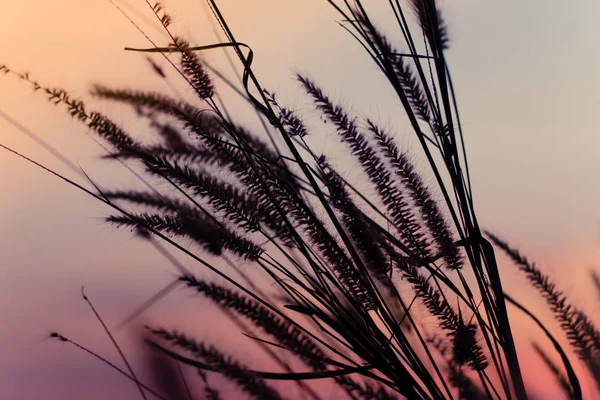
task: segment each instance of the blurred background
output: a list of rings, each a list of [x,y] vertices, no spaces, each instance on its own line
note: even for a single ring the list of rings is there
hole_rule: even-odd
[[[597,121],[600,104],[599,2],[593,1],[565,2],[556,0],[504,1],[457,0],[440,2],[450,32],[451,46],[447,54],[457,92],[466,138],[474,195],[480,223],[512,242],[552,276],[573,302],[597,318],[600,300],[589,275],[600,259],[600,179],[600,134]],[[175,277],[175,270],[154,248],[102,222],[111,211],[95,200],[2,149],[0,159],[0,397],[10,399],[130,398],[136,395],[135,386],[98,361],[66,345],[45,339],[54,329],[119,363],[116,353],[79,293],[82,285],[110,328]],[[267,0],[219,0],[222,11],[238,39],[252,46],[255,53],[254,68],[265,87],[277,94],[280,101],[310,115],[312,109],[292,77],[298,71],[315,79],[329,93],[361,115],[369,115],[394,130],[402,147],[409,149],[425,177],[432,179],[398,104],[379,72],[351,36],[335,22],[340,19],[324,0],[283,1]],[[3,3],[0,18],[0,63],[18,71],[30,71],[33,78],[47,85],[61,87],[105,111],[138,135],[131,111],[97,102],[86,93],[94,82],[114,86],[168,91],[172,89],[154,74],[144,54],[123,51],[123,47],[150,47],[145,37],[107,0],[23,0]],[[104,151],[89,137],[85,129],[13,76],[0,76],[0,111],[20,122],[71,159],[103,187],[125,188],[136,180],[119,165],[99,160]],[[250,359],[249,341],[219,317],[218,311],[183,291],[175,291],[132,325],[115,332],[137,367],[143,370],[144,359],[136,356],[140,321],[156,321],[167,327],[184,327],[207,340],[235,347],[238,359]],[[163,5],[174,18],[173,29],[195,45],[217,41],[202,0],[169,0]],[[529,391],[549,400],[557,390],[550,384],[540,385],[546,373],[530,349],[530,341],[539,337],[539,332],[516,312],[512,312]],[[0,142],[80,182],[87,183],[4,120],[0,119]],[[541,300],[512,266],[500,257],[507,292],[530,305],[554,331],[558,328]],[[168,43],[143,0],[113,0],[160,46]],[[258,127],[255,113],[216,79],[217,86],[238,121]],[[235,82],[239,82],[220,49],[203,56]],[[335,136],[308,138],[316,151],[335,149]],[[391,27],[383,0],[371,5],[376,21]],[[162,58],[154,58],[177,81]],[[199,274],[211,278],[189,262],[182,260]],[[584,382],[584,393],[591,393],[591,383]],[[348,163],[347,176],[355,168]],[[388,30],[390,38],[399,33]]]

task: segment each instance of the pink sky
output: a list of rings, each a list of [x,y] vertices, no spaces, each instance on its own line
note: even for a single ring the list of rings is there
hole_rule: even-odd
[[[543,1],[489,3],[472,0],[443,1],[453,43],[448,53],[465,128],[479,222],[510,239],[549,272],[575,303],[597,318],[598,300],[588,277],[588,269],[596,266],[600,255],[600,182],[595,175],[600,168],[598,123],[600,54],[597,50],[600,3]],[[131,398],[136,388],[85,355],[43,338],[53,328],[118,360],[79,295],[82,284],[112,326],[174,276],[172,268],[150,247],[102,223],[109,211],[89,198],[5,152],[0,152],[0,327],[0,397],[21,400],[43,396],[48,399],[89,398]],[[252,45],[256,55],[255,67],[264,84],[286,102],[303,109],[307,103],[292,79],[292,72],[302,71],[317,79],[333,97],[349,103],[356,111],[373,116],[395,128],[401,143],[421,156],[384,81],[353,40],[335,23],[337,16],[324,1],[222,0],[223,10],[239,39]],[[105,0],[23,0],[4,3],[0,17],[0,63],[25,71],[51,86],[61,86],[84,98],[91,83],[98,82],[164,90],[163,84],[152,75],[143,56],[122,51],[124,46],[147,46],[143,37]],[[117,167],[96,159],[101,153],[82,128],[14,78],[0,78],[0,110],[12,116],[69,156],[105,187],[133,183]],[[240,339],[202,328],[202,303],[181,292],[168,298],[148,318],[174,324],[194,310],[198,320],[189,324],[212,340],[240,344]],[[165,3],[175,18],[176,30],[198,44],[215,41],[198,1],[171,0]],[[556,387],[540,384],[549,375],[540,369],[528,348],[531,337],[538,337],[531,324],[514,313],[519,344],[523,351],[528,385],[552,400]],[[72,176],[62,165],[11,126],[0,120],[0,142]],[[551,327],[552,319],[525,281],[505,262],[506,290],[531,303]],[[242,122],[256,124],[252,112],[223,88]],[[142,0],[127,0],[125,10],[135,9],[150,17]],[[109,106],[116,121],[127,123],[130,114]],[[125,330],[117,335],[133,353],[133,338]],[[206,56],[212,64],[226,66],[220,52]],[[142,20],[140,25],[163,44],[165,39]],[[311,139],[320,150],[331,143]],[[173,315],[173,304],[186,304]]]

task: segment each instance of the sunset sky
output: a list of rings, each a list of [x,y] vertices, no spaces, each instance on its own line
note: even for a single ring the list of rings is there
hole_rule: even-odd
[[[589,278],[589,269],[600,268],[600,156],[600,131],[597,120],[600,110],[600,2],[591,0],[572,2],[553,0],[508,1],[448,0],[440,2],[452,40],[447,56],[456,87],[467,144],[476,208],[481,225],[509,239],[555,279],[572,301],[597,318],[600,299]],[[129,231],[119,231],[102,222],[110,209],[0,148],[0,398],[12,399],[133,398],[135,387],[102,364],[68,346],[44,339],[50,330],[57,330],[118,362],[117,355],[79,294],[82,285],[110,326],[115,326],[125,315],[175,277],[175,270],[149,245],[133,239]],[[238,39],[252,46],[255,53],[254,67],[264,86],[288,104],[310,112],[310,106],[292,76],[297,71],[313,77],[332,97],[394,129],[402,148],[408,148],[428,181],[433,182],[416,141],[384,79],[356,42],[336,22],[340,17],[322,0],[219,0],[223,12]],[[118,122],[132,127],[130,112],[92,100],[86,92],[93,83],[168,91],[169,87],[153,73],[143,54],[124,52],[123,47],[150,47],[145,38],[106,0],[23,0],[3,2],[0,14],[0,63],[19,71],[30,71],[33,77],[50,86],[59,86],[107,111]],[[15,77],[0,75],[0,111],[19,121],[82,167],[101,187],[125,187],[136,180],[119,166],[97,159],[103,153],[82,127]],[[218,313],[187,293],[174,293],[148,314],[148,319],[170,326],[193,326],[194,332],[210,340],[248,345],[248,339],[230,337],[201,322]],[[196,45],[216,42],[201,0],[167,0],[164,5],[174,18],[174,30]],[[551,399],[556,387],[539,384],[538,377],[548,378],[529,348],[531,339],[540,337],[534,326],[513,311],[528,387],[542,399]],[[85,182],[11,125],[0,119],[0,142],[81,182]],[[507,292],[530,304],[561,337],[544,305],[514,268],[501,257]],[[167,44],[143,0],[115,0],[159,45]],[[239,121],[258,127],[257,119],[246,104],[216,81]],[[206,60],[236,80],[221,51],[205,54]],[[373,1],[373,13],[383,26],[393,28],[384,1]],[[126,328],[116,335],[133,354],[139,338]],[[309,138],[319,151],[335,146],[324,139]]]

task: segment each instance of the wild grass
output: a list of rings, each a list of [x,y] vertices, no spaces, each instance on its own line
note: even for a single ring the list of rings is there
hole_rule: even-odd
[[[342,389],[350,399],[528,399],[507,307],[511,302],[532,317],[560,355],[562,365],[554,364],[546,353],[535,347],[567,396],[581,399],[581,388],[566,351],[537,318],[504,292],[492,246],[481,230],[474,207],[467,159],[453,85],[444,54],[451,41],[435,0],[388,1],[397,25],[386,34],[371,20],[366,1],[328,1],[344,21],[343,26],[364,49],[393,89],[427,160],[429,169],[420,172],[395,137],[370,118],[360,118],[332,100],[311,77],[297,75],[297,82],[361,169],[363,180],[373,191],[358,191],[335,166],[336,154],[318,154],[304,139],[312,134],[302,114],[276,101],[276,94],[264,87],[252,68],[253,50],[238,40],[214,0],[207,1],[226,38],[225,42],[197,47],[170,33],[171,18],[160,3],[147,3],[172,42],[168,46],[134,50],[161,55],[196,94],[187,100],[144,90],[96,85],[91,93],[98,98],[131,107],[150,128],[152,139],[137,139],[101,112],[93,111],[66,91],[45,86],[29,76],[0,65],[0,71],[17,76],[80,121],[111,148],[106,158],[143,169],[143,180],[149,190],[132,189],[104,190],[95,185],[93,191],[63,177],[115,211],[106,222],[133,230],[141,239],[169,244],[209,271],[201,276],[220,277],[224,283],[211,282],[182,267],[179,279],[164,290],[183,286],[214,303],[241,327],[252,326],[260,336],[250,336],[283,370],[263,371],[234,358],[235,349],[222,349],[199,338],[161,326],[147,327],[149,349],[198,371],[205,399],[223,399],[211,377],[217,373],[234,383],[250,399],[289,399],[269,381],[291,381],[314,399],[324,398],[310,387],[314,379],[327,379]],[[577,356],[596,375],[596,354],[600,347],[600,333],[586,314],[574,306],[540,269],[493,234],[486,234],[495,245],[508,254],[547,303]],[[236,123],[198,52],[223,48],[236,55],[242,68],[243,94],[267,123],[262,135]],[[128,372],[89,352],[136,383],[142,397],[193,398],[188,386],[164,360],[156,363],[165,381],[158,380],[162,393],[139,381],[128,363]],[[268,275],[278,290],[269,294],[253,282],[252,269],[256,267]],[[229,275],[214,261],[216,257],[236,266],[239,275]],[[56,332],[50,336],[89,350]],[[157,78],[168,79],[164,71],[153,62]],[[298,362],[291,365],[282,359],[291,353]],[[423,176],[434,176],[430,188]],[[434,318],[438,327],[422,322]]]

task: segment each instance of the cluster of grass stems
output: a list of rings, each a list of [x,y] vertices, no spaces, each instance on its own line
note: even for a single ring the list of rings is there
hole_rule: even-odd
[[[107,205],[115,212],[107,222],[130,229],[159,248],[165,244],[186,255],[224,284],[200,278],[173,260],[181,276],[131,317],[137,315],[167,291],[181,286],[218,305],[243,331],[250,326],[261,336],[249,336],[281,369],[274,371],[255,370],[214,345],[164,326],[148,326],[146,342],[155,354],[196,369],[205,391],[195,395],[210,399],[224,398],[212,378],[217,373],[234,383],[249,399],[286,399],[270,382],[274,380],[292,381],[307,398],[323,399],[311,385],[313,380],[326,379],[344,391],[349,399],[528,399],[506,305],[512,304],[532,318],[559,354],[559,365],[535,343],[535,348],[568,398],[581,399],[581,388],[571,363],[574,354],[597,377],[596,353],[600,348],[600,332],[582,311],[574,307],[546,275],[503,240],[480,229],[474,208],[465,149],[451,76],[444,56],[450,40],[435,0],[389,1],[388,7],[396,22],[396,31],[383,33],[371,20],[366,4],[358,0],[326,0],[341,15],[342,27],[352,35],[386,78],[428,161],[429,171],[418,171],[392,134],[370,119],[357,117],[335,102],[310,78],[299,74],[296,79],[329,127],[353,156],[372,195],[354,188],[336,168],[334,156],[314,153],[304,138],[311,133],[304,122],[305,116],[278,102],[276,95],[263,87],[252,67],[253,53],[249,46],[237,40],[214,0],[207,1],[226,39],[221,43],[196,47],[170,32],[171,19],[160,3],[147,3],[170,39],[169,46],[132,49],[162,56],[196,94],[189,101],[154,92],[95,85],[93,96],[132,107],[156,136],[150,141],[136,139],[104,114],[93,111],[63,90],[46,87],[25,74],[0,65],[0,70],[24,80],[94,132],[108,147],[107,157],[131,169],[144,168],[137,176],[149,189],[105,190],[94,184],[93,191],[28,159]],[[239,58],[243,90],[224,80],[250,102],[263,122],[264,132],[257,134],[235,122],[213,82],[213,75],[223,76],[201,60],[199,52],[223,49]],[[510,256],[520,271],[544,297],[573,350],[563,349],[539,319],[504,292],[491,242]],[[51,336],[88,352],[136,383],[142,398],[185,399],[194,397],[184,381],[161,361],[156,361],[158,391],[139,381],[128,362],[126,371],[56,331]],[[257,268],[271,278],[278,292],[269,294],[252,280]],[[235,275],[223,271],[219,258],[237,270]],[[433,176],[434,187],[427,187],[421,173]],[[155,73],[168,80],[166,72],[153,62]],[[298,361],[293,366],[284,361],[290,353]],[[168,183],[157,190],[156,180]]]

